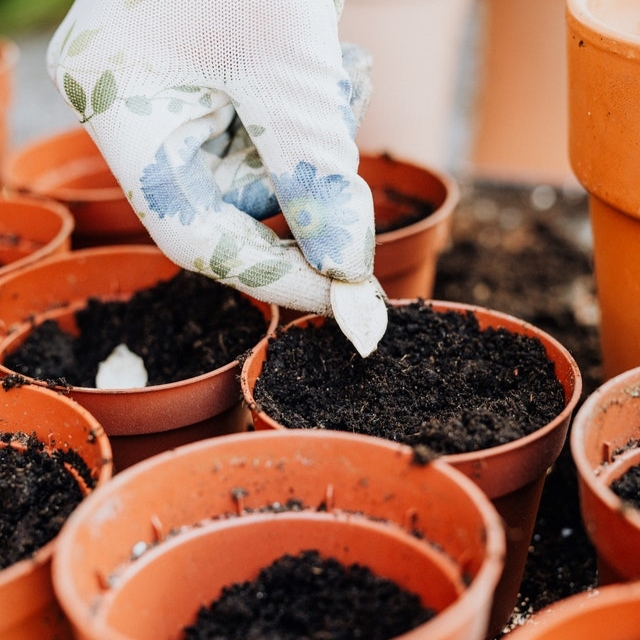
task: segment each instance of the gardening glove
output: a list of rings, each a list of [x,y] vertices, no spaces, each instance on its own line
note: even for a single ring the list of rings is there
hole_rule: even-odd
[[[208,275],[264,301],[308,312],[333,315],[363,357],[371,353],[386,330],[385,295],[372,275],[375,237],[372,195],[367,183],[357,175],[359,155],[353,138],[370,96],[369,59],[358,47],[339,44],[337,32],[342,0],[76,0],[48,46],[47,65],[55,84],[96,143],[134,209],[161,250],[179,266]],[[260,221],[282,210],[295,240],[283,240]]]

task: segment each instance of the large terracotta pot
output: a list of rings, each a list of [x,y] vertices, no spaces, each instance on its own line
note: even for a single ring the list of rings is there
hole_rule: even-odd
[[[632,2],[621,0],[598,2],[594,0],[568,0],[566,16],[567,31],[569,96],[569,148],[571,165],[577,177],[588,192],[593,233],[596,284],[601,313],[600,327],[604,376],[610,378],[640,364],[640,342],[637,337],[637,328],[640,323],[640,262],[637,246],[640,241],[640,154],[640,34],[640,6]]]
[[[93,416],[74,401],[53,391],[36,386],[22,386],[0,391],[0,432],[35,432],[40,441],[54,443],[55,448],[75,451],[83,458],[96,480],[96,487],[103,487],[112,476],[111,450],[108,439],[101,426]],[[54,595],[51,576],[51,560],[59,535],[37,551],[33,557],[18,562],[0,571],[0,637],[4,640],[66,640],[71,638],[70,628]]]
[[[2,180],[9,191],[49,198],[61,202],[70,209],[75,219],[74,248],[101,245],[133,243],[153,244],[151,238],[134,211],[94,142],[84,128],[78,127],[32,141],[8,154],[2,170]]]
[[[640,450],[637,445],[640,435],[640,368],[635,368],[610,379],[589,396],[575,416],[570,438],[571,450],[578,476],[581,511],[586,530],[597,552],[599,582],[603,584],[625,581],[640,580],[640,511],[624,504],[620,497],[610,488],[611,483],[622,475],[632,466],[640,464]]]
[[[544,345],[548,356],[555,364],[556,376],[564,388],[565,407],[555,419],[530,435],[502,445],[478,451],[442,456],[445,460],[474,480],[489,497],[505,522],[507,537],[507,553],[503,575],[497,588],[489,630],[496,635],[507,622],[516,603],[546,475],[562,450],[573,411],[580,397],[582,386],[582,378],[576,362],[569,352],[552,337],[526,322],[500,312],[465,304],[437,301],[428,301],[436,311],[472,311],[478,319],[480,327],[502,327],[514,332],[538,338]],[[241,374],[241,383],[245,400],[251,410],[255,429],[286,429],[257,406],[253,394],[253,389],[268,351],[268,340],[262,340],[244,362]],[[309,322],[325,322],[321,316],[306,316],[292,321],[300,327]],[[408,301],[396,300],[392,304],[403,304]]]
[[[111,439],[116,467],[118,471],[147,456],[195,439],[245,429],[249,420],[240,400],[241,394],[238,378],[239,364],[237,360],[210,372],[174,383],[127,389],[102,389],[74,386],[65,389],[70,396],[87,409],[101,422]],[[70,329],[74,312],[87,304],[90,298],[109,299],[126,299],[136,291],[150,287],[177,274],[179,267],[172,262],[155,246],[117,246],[83,249],[47,259],[0,280],[0,318],[4,327],[4,336],[0,341],[0,375],[15,373],[2,364],[4,357],[19,346],[28,336],[34,325],[53,318]],[[274,329],[278,321],[278,307],[250,299],[265,316],[266,334]],[[33,384],[47,386],[47,382],[30,379]]]
[[[71,247],[71,236],[74,226],[74,219],[67,208],[56,202],[27,197],[6,195],[0,197],[0,278],[16,270],[34,263],[48,256],[69,251]]]
[[[637,640],[640,626],[640,583],[630,583],[613,585],[580,593],[550,605],[543,610],[532,615],[523,624],[508,635],[509,640],[604,640]]]
[[[54,562],[55,590],[79,640],[137,640],[178,637],[178,629],[192,622],[199,607],[216,598],[224,584],[256,578],[258,569],[285,553],[316,548],[347,563],[357,561],[419,593],[438,613],[435,618],[401,638],[476,640],[484,638],[493,590],[502,566],[505,536],[498,516],[485,495],[462,474],[441,462],[425,465],[415,464],[411,448],[364,436],[338,433],[266,431],[260,433],[227,435],[178,448],[142,462],[120,474],[102,492],[90,497],[65,528]],[[286,507],[291,500],[299,506]]]

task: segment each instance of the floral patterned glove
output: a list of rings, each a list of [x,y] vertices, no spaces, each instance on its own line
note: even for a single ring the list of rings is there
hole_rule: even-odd
[[[300,310],[334,316],[363,356],[373,351],[386,328],[385,296],[372,274],[375,236],[372,197],[369,187],[357,174],[359,155],[353,138],[369,97],[369,59],[355,46],[339,45],[337,33],[342,0],[76,0],[49,44],[47,64],[54,82],[97,144],[131,204],[161,250],[179,266],[198,271],[262,300]],[[296,240],[282,240],[260,221],[282,210]]]

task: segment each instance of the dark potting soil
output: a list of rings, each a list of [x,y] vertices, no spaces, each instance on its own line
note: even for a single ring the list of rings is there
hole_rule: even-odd
[[[334,559],[322,559],[315,550],[308,550],[296,556],[286,555],[263,569],[255,580],[231,585],[224,589],[220,597],[209,606],[201,608],[194,624],[185,629],[184,640],[315,640],[390,640],[424,623],[435,615],[434,611],[423,607],[418,596],[402,589],[392,581],[376,576],[366,567],[354,564],[346,567]]]
[[[80,334],[73,335],[62,330],[56,321],[48,320],[34,328],[23,345],[5,358],[4,364],[14,372],[34,378],[72,386],[94,387],[99,364],[107,358],[118,344],[125,343],[130,350],[142,358],[148,374],[148,386],[183,380],[206,373],[233,361],[262,338],[268,325],[259,309],[236,291],[200,274],[181,270],[174,278],[137,292],[128,301],[111,301],[89,300],[87,307],[77,312],[75,317]]]
[[[92,488],[95,483],[83,459],[72,450],[66,451],[55,449],[47,451],[46,446],[33,434],[0,432],[0,570],[31,556],[57,535],[67,518],[84,497],[83,491],[70,468],[80,475],[86,487]]]
[[[636,509],[640,509],[640,465],[634,465],[627,470],[622,476],[611,483],[611,488],[613,492],[626,502]]]
[[[388,328],[376,351],[366,359],[361,359],[333,320],[327,320],[320,326],[292,327],[271,339],[261,374],[256,382],[254,393],[257,404],[271,417],[290,428],[321,428],[362,433],[427,448],[437,454],[451,454],[482,449],[511,441],[536,430],[554,419],[564,408],[564,393],[542,344],[537,338],[514,333],[502,328],[480,329],[476,317],[470,313],[435,311],[431,306],[417,302],[399,307],[390,307]]]

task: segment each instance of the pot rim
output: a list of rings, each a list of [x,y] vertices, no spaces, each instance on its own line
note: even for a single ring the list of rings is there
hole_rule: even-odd
[[[567,0],[567,12],[593,32],[591,35],[594,44],[602,48],[605,48],[616,42],[619,46],[637,48],[640,46],[640,32],[637,34],[625,30],[615,25],[605,21],[593,7],[593,0]],[[611,43],[603,42],[603,36],[608,40],[612,41]],[[606,0],[602,5],[606,6],[610,0]],[[615,6],[611,11],[615,11]]]

